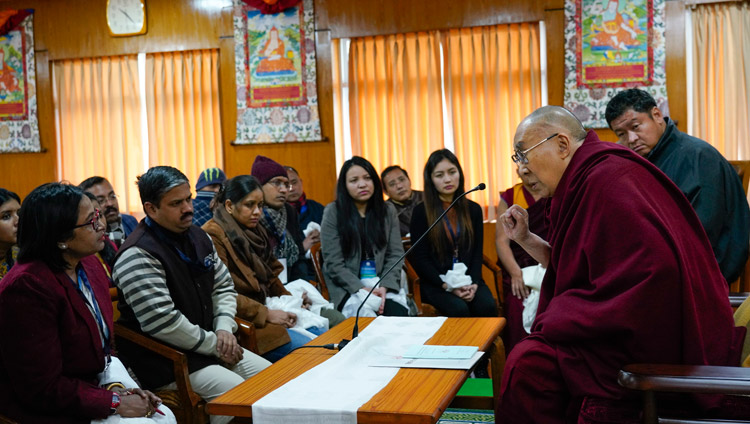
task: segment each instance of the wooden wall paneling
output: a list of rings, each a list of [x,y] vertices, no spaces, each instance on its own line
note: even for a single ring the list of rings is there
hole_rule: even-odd
[[[666,33],[665,32],[667,51],[666,62],[667,87],[670,118],[674,120],[681,131],[687,132],[687,92],[686,67],[691,65],[686,63],[686,52],[685,25],[690,23],[685,23],[685,6],[682,0],[667,1],[665,7]]]
[[[564,34],[565,20],[564,11],[562,8],[545,10],[544,17],[546,32],[547,76],[548,104],[562,106],[564,95],[564,64],[565,38]]]
[[[545,1],[505,0],[484,0],[464,1],[448,0],[416,1],[390,0],[325,0],[328,22],[334,38],[357,37],[431,30],[541,20],[544,14]]]

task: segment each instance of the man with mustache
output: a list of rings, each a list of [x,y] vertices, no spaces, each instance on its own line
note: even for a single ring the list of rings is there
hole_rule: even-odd
[[[121,247],[113,271],[113,277],[118,289],[121,316],[118,321],[135,331],[147,334],[186,353],[190,375],[190,382],[194,391],[209,402],[271,364],[265,359],[240,347],[233,333],[238,329],[235,320],[237,294],[229,271],[219,258],[210,238],[203,230],[193,224],[193,208],[189,181],[183,173],[172,167],[157,165],[138,178],[137,182],[146,218],[142,220]],[[155,389],[176,389],[171,362],[125,340],[118,340],[118,348],[124,362],[135,371],[144,387]],[[232,417],[211,416],[211,424],[230,422]]]
[[[398,216],[401,236],[404,237],[408,235],[411,221],[412,212],[416,206],[424,201],[424,195],[422,191],[412,190],[410,179],[406,170],[397,165],[393,165],[386,168],[381,174],[381,181],[384,189],[389,198],[388,200],[396,209]]]
[[[618,143],[631,149],[655,165],[675,183],[687,198],[698,216],[711,244],[715,256],[723,275],[729,284],[734,282],[740,275],[747,260],[750,249],[750,210],[741,180],[732,165],[712,146],[704,141],[679,131],[674,122],[662,114],[653,97],[645,91],[634,88],[620,92],[610,100],[604,114],[610,127],[618,138]]]
[[[88,178],[79,184],[79,188],[96,196],[97,201],[102,208],[102,212],[107,222],[107,230],[109,238],[119,247],[127,236],[134,230],[138,223],[137,219],[129,214],[120,214],[119,207],[118,198],[112,186],[108,180],[100,176],[93,176]]]

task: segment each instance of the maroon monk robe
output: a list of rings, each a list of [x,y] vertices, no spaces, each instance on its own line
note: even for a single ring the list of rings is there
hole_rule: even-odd
[[[538,313],[531,335],[516,346],[507,361],[503,379],[499,409],[507,423],[541,422],[548,423],[565,422],[564,417],[574,418],[576,407],[584,396],[619,400],[630,395],[615,382],[618,370],[628,363],[663,363],[737,365],[746,329],[734,327],[727,288],[700,222],[686,198],[672,182],[654,166],[628,149],[611,143],[600,142],[592,130],[573,156],[558,185],[549,207],[551,257],[542,287]]]

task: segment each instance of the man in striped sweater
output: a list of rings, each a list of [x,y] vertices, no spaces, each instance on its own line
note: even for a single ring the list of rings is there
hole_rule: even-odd
[[[228,270],[218,256],[208,235],[192,223],[193,211],[189,181],[183,173],[173,167],[159,166],[150,169],[138,178],[140,197],[147,217],[140,223],[119,250],[113,272],[120,299],[120,322],[136,331],[144,333],[178,349],[187,355],[191,384],[194,391],[208,402],[270,365],[268,361],[240,347],[233,333],[237,328],[234,318],[236,310],[236,292]],[[154,389],[175,388],[174,375],[169,361],[124,340],[118,340],[120,356],[135,372],[144,387]],[[211,424],[228,422],[232,417],[211,416]]]

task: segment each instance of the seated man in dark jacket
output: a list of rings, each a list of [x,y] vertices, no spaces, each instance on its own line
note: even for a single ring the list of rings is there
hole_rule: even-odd
[[[120,322],[136,331],[145,333],[187,354],[190,383],[194,391],[207,401],[214,399],[270,365],[268,361],[240,347],[233,333],[238,328],[235,319],[237,294],[228,269],[219,258],[210,238],[203,230],[192,224],[193,212],[190,186],[187,177],[178,170],[167,166],[159,166],[150,169],[138,178],[140,196],[146,215],[119,250],[113,273],[120,297]],[[176,389],[171,361],[121,339],[117,344],[123,361],[133,369],[146,388]],[[211,424],[229,422],[232,417],[211,416]]]

